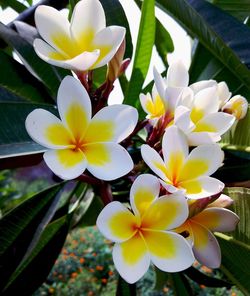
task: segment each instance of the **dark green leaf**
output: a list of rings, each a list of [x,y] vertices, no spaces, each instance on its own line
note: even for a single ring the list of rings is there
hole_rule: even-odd
[[[242,83],[249,89],[250,81],[250,57],[248,49],[250,46],[250,32],[249,28],[221,10],[208,2],[200,0],[181,0],[171,1],[157,0],[157,3],[163,10],[168,11],[193,35],[198,38],[201,43],[230,71],[239,78]]]
[[[129,284],[119,276],[118,281],[116,293],[116,296],[136,296],[136,284]]]
[[[46,109],[53,113],[56,113],[56,109],[52,105],[44,104],[20,103],[12,103],[2,102],[0,105],[0,123],[1,127],[0,132],[0,152],[1,158],[27,154],[28,153],[37,153],[45,150],[45,148],[34,142],[30,138],[25,129],[25,120],[28,114],[36,108],[41,108]]]
[[[114,25],[118,25],[126,28],[126,45],[125,58],[131,58],[132,56],[133,50],[133,46],[131,36],[130,29],[125,13],[121,4],[120,1],[116,0],[100,0],[105,11],[106,18],[106,22],[108,26]]]
[[[23,66],[17,62],[12,58],[3,52],[0,51],[0,61],[1,65],[0,78],[0,103],[3,101],[10,101],[17,100],[39,102],[44,102],[47,100],[51,100],[44,86],[27,71],[24,66]]]
[[[224,10],[240,20],[243,21],[250,15],[250,4],[249,0],[213,0],[213,3],[220,8]]]
[[[135,106],[139,109],[141,109],[139,101],[139,95],[141,91],[148,69],[151,57],[155,36],[155,25],[154,4],[154,0],[144,0],[142,7],[142,11],[139,30],[136,48],[135,56],[131,78],[128,85],[124,101],[124,103],[130,105]]]
[[[38,243],[35,248],[31,254],[16,270],[11,277],[2,295],[5,296],[10,296],[15,295],[15,292],[18,291],[19,295],[31,295],[46,279],[50,271],[53,266],[55,261],[58,256],[67,236],[70,224],[70,216],[65,216],[49,224],[45,229]]]
[[[195,294],[193,293],[189,283],[186,278],[182,273],[169,273],[169,277],[171,285],[174,291],[174,294],[177,296],[190,296]]]
[[[24,11],[26,8],[27,10],[27,6],[20,2],[21,1],[15,0],[0,0],[0,6],[4,9],[9,7],[16,11],[16,12],[20,13]]]
[[[64,69],[60,69],[48,64],[39,58],[35,52],[32,45],[25,40],[17,33],[15,31],[0,23],[0,36],[5,42],[16,50],[19,56],[26,67],[33,73],[40,78],[54,98],[56,98],[58,88],[61,80],[70,72]]]
[[[1,279],[0,286],[0,292],[5,285],[7,281],[13,272],[17,267],[24,256],[28,248],[34,234],[41,221],[46,214],[56,196],[62,187],[63,185],[59,184],[43,191],[35,195],[18,206],[3,217],[0,221],[0,242],[1,246],[0,253],[0,275]]]

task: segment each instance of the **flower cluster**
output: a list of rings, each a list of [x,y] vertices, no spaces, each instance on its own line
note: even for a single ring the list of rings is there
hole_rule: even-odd
[[[215,178],[210,176],[223,165],[224,154],[218,143],[224,133],[231,128],[235,121],[245,117],[247,104],[245,98],[238,95],[231,98],[231,94],[225,82],[218,83],[213,80],[202,81],[189,85],[189,74],[182,62],[178,61],[170,66],[166,78],[162,78],[155,68],[152,94],[140,94],[140,100],[142,107],[147,114],[144,124],[138,123],[138,113],[134,107],[123,105],[106,106],[108,96],[113,87],[114,80],[125,71],[129,61],[123,59],[125,48],[124,38],[125,29],[117,26],[105,27],[105,15],[99,0],[81,0],[75,7],[70,24],[57,10],[41,5],[36,11],[35,20],[39,32],[44,41],[36,38],[34,45],[37,54],[48,63],[73,70],[81,80],[68,76],[64,78],[58,90],[57,108],[60,118],[43,109],[37,109],[30,113],[26,120],[26,128],[32,139],[48,149],[44,154],[44,160],[52,171],[63,179],[74,179],[80,177],[87,168],[87,175],[95,185],[107,184],[99,180],[109,181],[128,175],[126,180],[134,180],[130,190],[130,206],[126,206],[119,201],[112,201],[111,187],[102,187],[101,194],[107,204],[98,216],[97,225],[101,233],[108,239],[114,242],[113,258],[116,269],[127,282],[134,283],[144,275],[151,262],[160,269],[167,272],[178,272],[190,267],[196,258],[200,263],[212,268],[219,267],[221,258],[219,245],[213,233],[217,231],[232,231],[238,223],[239,217],[229,210],[222,208],[231,202],[230,198],[221,194],[225,184]],[[145,143],[140,147],[142,159],[154,175],[145,173],[147,168],[137,162],[136,170],[127,148],[133,148],[133,136],[146,124],[147,136]],[[93,92],[90,84],[91,70],[109,63],[105,83]],[[105,197],[109,195],[108,203]]]

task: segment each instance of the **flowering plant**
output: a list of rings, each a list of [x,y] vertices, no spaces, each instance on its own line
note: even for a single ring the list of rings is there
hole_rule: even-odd
[[[29,70],[25,82],[29,86],[30,104],[19,75],[14,76],[19,86],[17,93],[26,99],[18,103],[22,106],[22,116],[18,117],[21,111],[17,108],[15,121],[22,126],[21,141],[12,126],[2,123],[4,141],[14,138],[19,145],[3,149],[3,159],[16,159],[28,165],[37,160],[45,162],[47,175],[55,184],[21,203],[1,219],[0,241],[4,244],[0,257],[3,268],[10,257],[9,271],[4,274],[0,289],[3,295],[9,295],[18,289],[30,295],[44,281],[65,240],[67,234],[73,227],[94,223],[108,241],[114,242],[112,254],[115,267],[122,281],[133,285],[145,275],[151,263],[159,275],[177,273],[181,280],[184,274],[199,282],[194,264],[195,260],[210,268],[222,268],[231,281],[238,284],[244,292],[250,288],[238,273],[232,273],[231,259],[236,257],[235,249],[228,255],[226,249],[238,244],[242,249],[242,253],[249,257],[249,233],[245,225],[249,212],[249,201],[245,202],[248,191],[242,188],[237,191],[229,189],[230,185],[244,187],[250,184],[237,181],[249,181],[249,133],[245,134],[245,128],[249,123],[248,107],[250,72],[244,62],[250,58],[240,47],[229,46],[232,36],[214,24],[214,20],[207,20],[203,10],[207,10],[210,16],[220,16],[226,24],[230,24],[250,38],[249,28],[230,17],[211,4],[197,0],[183,5],[198,23],[202,21],[208,26],[209,37],[186,19],[181,0],[167,4],[163,1],[144,0],[142,5],[135,1],[141,9],[141,19],[131,78],[127,80],[125,72],[130,63],[133,48],[127,19],[119,1],[112,1],[112,7],[104,0],[81,0],[70,3],[71,17],[67,18],[62,12],[50,6],[40,5],[35,9],[34,18],[36,28],[16,22],[18,34],[8,27],[0,26],[0,36],[17,51],[23,65],[17,65],[5,52],[0,53],[6,63],[24,71],[24,66]],[[178,59],[168,64],[165,54],[174,50],[171,36],[155,16],[155,4],[170,12],[188,28],[208,49],[198,43],[189,72],[183,61]],[[152,83],[143,88],[154,44],[167,68],[166,74],[161,74],[154,66]],[[125,97],[122,103],[110,104],[109,100],[119,80]],[[237,173],[243,168],[243,164],[228,182],[226,171],[233,172],[232,160],[246,159],[245,172]],[[213,63],[224,75],[219,75],[199,66],[199,55],[206,55],[207,69]],[[230,283],[206,277],[207,285],[230,285]],[[34,268],[38,270],[37,281],[26,280]],[[228,60],[218,49],[218,45],[232,58]],[[14,90],[9,99],[15,102]],[[6,91],[14,87],[8,82]],[[86,214],[92,206],[91,218]],[[242,209],[248,213],[241,218]]]

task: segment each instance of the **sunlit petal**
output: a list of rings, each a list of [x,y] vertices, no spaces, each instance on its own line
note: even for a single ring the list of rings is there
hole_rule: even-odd
[[[79,141],[82,139],[89,124],[91,117],[91,104],[89,96],[85,89],[78,80],[71,76],[66,76],[61,83],[58,92],[57,103],[60,116],[63,122],[73,134],[75,139]]]
[[[179,181],[180,182],[197,178],[203,175],[210,175],[214,173],[222,164],[224,158],[224,154],[219,145],[217,144],[213,144],[209,145],[202,145],[195,148],[191,152],[187,158],[185,163],[180,174]]]
[[[164,100],[165,96],[166,82],[161,75],[154,66],[153,70],[154,80],[157,91],[162,99]]]
[[[103,235],[109,239],[115,242],[122,242],[127,240],[131,238],[135,234],[136,230],[137,221],[135,216],[124,206],[120,202],[114,201],[105,206],[99,215],[96,223],[98,228]]]
[[[195,126],[191,120],[190,116],[191,112],[191,110],[190,109],[186,107],[181,105],[182,106],[177,107],[175,111],[174,122],[175,125],[179,128],[186,134],[190,133],[193,129],[194,131]]]
[[[113,251],[113,259],[115,266],[122,278],[123,278],[129,283],[134,283],[140,279],[144,275],[148,269],[150,264],[150,255],[148,251],[147,247],[142,237],[138,234],[132,238],[125,242],[119,244],[115,244]]]
[[[217,90],[219,98],[220,108],[229,100],[232,94],[229,90],[228,86],[227,85],[223,80],[222,82],[218,83],[217,88]]]
[[[124,39],[126,31],[125,28],[117,26],[110,26],[108,27],[103,29],[99,32],[96,35],[93,40],[93,44],[92,47],[100,50],[100,54],[99,58],[95,64],[94,63],[94,68],[97,68],[102,66],[108,63],[115,54]]]
[[[214,80],[201,80],[203,81],[196,82],[190,85],[189,88],[191,88],[191,89],[194,93],[195,94],[204,89],[212,87],[216,87],[217,86],[217,82]]]
[[[216,133],[220,135],[224,134],[233,124],[235,120],[235,118],[233,115],[227,114],[223,112],[217,112],[215,113],[206,115],[200,120],[196,123],[196,128],[195,126],[194,132],[209,132]]]
[[[187,202],[183,194],[174,194],[163,196],[156,200],[149,207],[142,218],[142,222],[141,227],[147,229],[163,230],[176,228],[177,227],[184,223],[188,216],[188,207]]]
[[[27,117],[25,123],[26,129],[31,138],[35,141],[41,145],[45,146],[47,148],[52,148],[58,149],[65,148],[71,145],[72,141],[72,134],[66,129],[62,123],[56,116],[49,112],[43,109],[36,109],[30,113]]]
[[[132,170],[134,165],[132,160],[127,150],[118,144],[114,143],[95,143],[91,144],[86,144],[82,149],[87,159],[88,163],[87,168],[91,174],[100,179],[105,180],[113,180],[118,178],[128,173]]]
[[[221,260],[221,254],[219,245],[216,239],[212,233],[207,229],[199,224],[198,224],[194,222],[192,224],[192,228],[194,235],[194,243],[193,250],[195,258],[202,264],[208,267],[213,268],[217,268],[220,266]]]
[[[168,86],[177,87],[184,87],[188,86],[189,79],[189,75],[187,70],[185,66],[181,61],[178,61],[171,64],[168,69],[167,76],[167,84]]]
[[[134,213],[138,214],[142,217],[145,212],[147,211],[150,206],[157,198],[159,194],[160,190],[160,184],[159,180],[155,176],[148,174],[143,174],[138,176],[134,182],[131,187],[130,194],[130,200],[131,206],[134,212]]]
[[[62,150],[51,150],[44,153],[44,159],[49,168],[53,171],[56,175],[65,180],[69,180],[74,179],[81,175],[85,170],[87,165],[87,162],[85,157],[81,150],[64,149]]]
[[[45,41],[49,43],[52,47],[58,50],[65,58],[69,57],[68,53],[71,49],[71,41],[70,43],[71,38],[69,29],[70,25],[67,17],[62,14],[57,10],[52,7],[43,5],[39,5],[35,11],[35,22],[39,33]]]
[[[161,179],[166,180],[167,178],[167,172],[165,164],[159,154],[152,148],[148,145],[145,144],[141,146],[141,151],[142,157],[145,162],[155,174],[157,174]]]
[[[196,179],[184,181],[179,183],[179,187],[186,189],[186,196],[191,199],[197,199],[211,196],[212,195],[216,194],[222,191],[224,187],[224,184],[220,181],[214,178],[206,176],[202,176],[202,177]]]
[[[96,0],[86,0],[82,1],[79,1],[76,5],[73,12],[71,20],[71,28],[70,26],[71,33],[75,40],[81,43],[81,38],[84,37],[85,33],[90,30],[93,31],[93,35],[98,32],[106,26],[106,23],[104,11],[100,1]]]
[[[194,258],[191,247],[185,239],[181,235],[174,233],[170,232],[158,231],[144,231],[143,234],[149,250],[151,257],[152,262],[160,269],[164,271],[171,272],[177,272],[185,269],[191,266],[194,261]]]
[[[235,229],[236,226],[239,221],[239,217],[233,212],[227,209],[219,208],[212,208],[212,207],[206,209],[194,217],[193,218],[196,222],[203,225],[207,228],[214,232],[214,231],[218,231],[225,232],[236,230]]]
[[[219,133],[205,132],[193,132],[187,135],[188,143],[191,146],[197,146],[205,144],[212,144],[216,142],[220,141],[221,137],[217,134]]]
[[[120,104],[122,105],[113,105],[102,108],[92,119],[84,138],[85,142],[91,143],[98,142],[117,142],[117,143],[121,141],[131,134],[135,127],[137,123],[138,117],[138,113],[136,109],[130,106]]]

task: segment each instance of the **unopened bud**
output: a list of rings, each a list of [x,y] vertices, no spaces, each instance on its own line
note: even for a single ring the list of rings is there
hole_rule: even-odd
[[[114,81],[125,71],[130,61],[130,59],[123,60],[126,47],[125,44],[125,38],[114,56],[110,61],[108,64],[108,68],[107,75],[108,80],[113,82]]]
[[[223,106],[222,111],[233,115],[235,116],[237,120],[239,120],[245,117],[247,112],[248,107],[248,103],[246,99],[242,96],[241,95],[237,95],[233,97]]]
[[[228,207],[233,204],[233,199],[232,199],[228,196],[224,194],[221,194],[219,198],[213,202],[208,205],[208,207],[218,207],[223,208]]]

